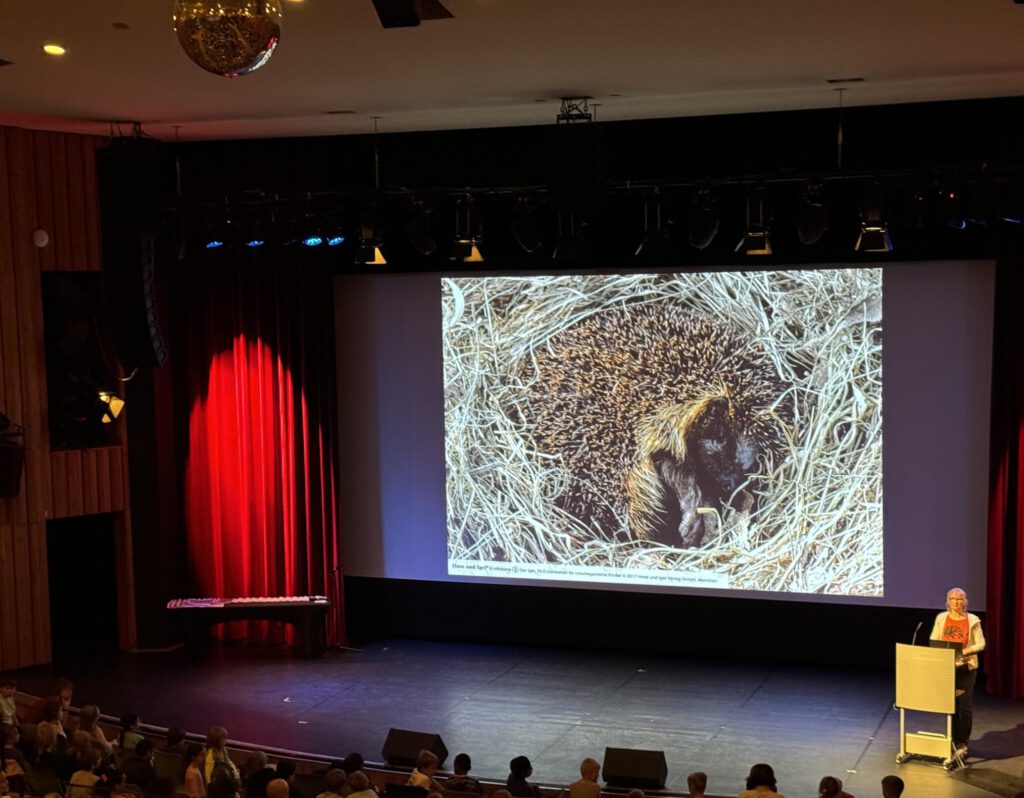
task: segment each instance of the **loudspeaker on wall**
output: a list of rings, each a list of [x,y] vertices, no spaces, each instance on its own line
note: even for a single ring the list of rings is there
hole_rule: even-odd
[[[141,139],[118,139],[107,149],[97,154],[101,189],[100,198],[104,256],[103,277],[105,298],[115,347],[122,366],[127,370],[141,366],[161,366],[167,357],[167,348],[160,328],[157,295],[157,271],[161,200],[159,143]]]

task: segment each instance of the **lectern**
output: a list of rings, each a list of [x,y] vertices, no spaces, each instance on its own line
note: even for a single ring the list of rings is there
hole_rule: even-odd
[[[948,767],[953,753],[952,734],[952,717],[955,710],[955,650],[946,648],[932,648],[896,643],[896,704],[900,713],[900,750],[896,760],[900,764],[913,755],[941,758]],[[907,733],[905,715],[906,710],[946,715],[946,734],[921,731]]]

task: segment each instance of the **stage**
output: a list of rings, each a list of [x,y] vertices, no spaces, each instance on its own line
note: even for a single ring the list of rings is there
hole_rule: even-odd
[[[389,727],[439,733],[451,753],[445,767],[462,750],[472,755],[474,773],[486,779],[505,779],[510,758],[524,753],[533,761],[535,782],[560,787],[578,778],[578,762],[587,755],[601,759],[605,746],[665,750],[669,769],[667,789],[685,793],[687,772],[704,769],[709,775],[708,795],[737,795],[751,763],[766,762],[774,767],[781,792],[791,798],[816,795],[819,777],[831,774],[843,780],[845,790],[861,798],[880,795],[879,780],[889,772],[907,782],[907,796],[946,798],[1012,797],[1024,791],[1024,708],[1020,703],[988,697],[979,679],[968,769],[949,773],[932,761],[894,762],[899,748],[899,713],[893,709],[893,674],[871,670],[809,668],[489,645],[393,640],[375,641],[358,650],[332,650],[322,659],[302,660],[289,648],[210,643],[196,655],[184,651],[120,654],[110,661],[82,654],[51,668],[21,673],[19,690],[39,694],[57,671],[75,681],[74,705],[97,703],[105,715],[137,710],[143,722],[203,734],[211,725],[225,725],[232,740],[330,757],[361,751],[368,761],[377,761]],[[907,730],[938,730],[934,717],[914,716]]]

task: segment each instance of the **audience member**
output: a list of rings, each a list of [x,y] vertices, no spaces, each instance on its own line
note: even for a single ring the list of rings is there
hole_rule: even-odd
[[[904,782],[900,777],[893,775],[887,775],[881,780],[882,798],[900,798],[904,790]]]
[[[443,793],[443,789],[434,778],[438,770],[439,764],[438,758],[433,752],[426,750],[421,750],[417,757],[416,766],[412,771],[406,784],[412,786],[421,787],[429,792],[434,791]]]
[[[132,755],[123,761],[122,768],[127,783],[137,785],[145,791],[151,786],[158,776],[157,772],[153,763],[154,753],[154,746],[150,740],[144,738],[135,745]]]
[[[365,765],[363,756],[358,752],[350,752],[345,758],[342,764],[342,768],[349,777],[357,771],[363,770]]]
[[[240,771],[240,778],[246,798],[266,798],[266,786],[275,776],[274,770],[267,767],[268,761],[266,752],[259,750],[249,753]]]
[[[324,776],[323,787],[323,791],[316,796],[316,798],[344,798],[345,793],[342,791],[347,785],[348,778],[343,770],[336,768],[330,768]]]
[[[302,793],[294,784],[294,777],[297,767],[296,762],[290,759],[280,759],[277,763],[275,769],[275,776],[286,781],[289,787],[289,798],[305,798]]]
[[[819,794],[820,798],[855,798],[853,796],[842,789],[842,781],[833,776],[824,776],[819,783]]]
[[[102,760],[101,751],[91,747],[81,753],[79,761],[81,768],[73,773],[68,783],[64,798],[93,798],[94,788],[100,777],[96,773]]]
[[[581,778],[569,785],[569,798],[598,798],[601,794],[601,787],[597,782],[600,772],[600,762],[587,756],[580,764],[580,770]]]
[[[511,796],[520,796],[524,798],[540,798],[540,788],[526,780],[532,775],[533,771],[530,761],[526,756],[518,756],[511,760],[509,766],[510,772],[506,782],[506,787]]]
[[[120,720],[121,730],[118,737],[117,744],[122,756],[133,752],[138,742],[142,741],[143,737],[139,730],[141,725],[138,714],[134,712],[126,712],[121,715]]]
[[[351,791],[348,798],[376,798],[376,793],[368,776],[363,770],[357,770],[348,775],[347,781]]]
[[[481,794],[482,790],[480,783],[477,779],[468,774],[472,766],[470,756],[465,753],[458,753],[453,761],[453,776],[445,783],[445,789],[451,791]]]
[[[289,794],[289,785],[285,779],[278,778],[274,778],[267,784],[267,798],[288,798]]]
[[[207,798],[240,798],[240,784],[237,770],[232,763],[229,767],[229,761],[216,761],[211,772],[211,776],[207,784]],[[284,795],[277,798],[287,798],[287,788]],[[288,784],[284,783],[286,789]]]
[[[20,748],[19,743],[21,739],[20,728],[16,725],[4,725],[0,727],[0,753],[5,760],[12,760],[20,766],[23,772],[28,769],[28,764],[24,754]]]
[[[187,753],[188,745],[184,730],[177,726],[172,726],[168,728],[165,738],[164,746],[163,750],[184,755]]]
[[[113,749],[113,744],[108,741],[99,723],[100,711],[97,705],[85,705],[80,711],[77,731],[87,734],[92,744],[101,751],[104,757],[110,754]]]
[[[708,778],[706,773],[699,771],[690,773],[687,777],[687,782],[690,798],[704,798],[707,787]]]
[[[73,697],[73,684],[68,678],[56,678],[51,693],[38,699],[26,713],[25,722],[38,723],[43,720],[43,711],[48,701],[56,700],[60,709],[58,719],[63,729],[67,722],[67,713]]]
[[[776,790],[777,785],[773,770],[768,764],[761,763],[753,765],[746,780],[746,789],[739,794],[739,798],[784,798]]]
[[[15,698],[15,694],[17,690],[17,680],[9,676],[3,676],[0,680],[0,725],[9,726],[16,726],[18,723],[17,708]]]
[[[490,793],[490,798],[512,798],[511,793],[506,789],[499,789]]]
[[[202,769],[205,751],[199,744],[189,742],[185,755],[187,763],[184,775],[184,790],[189,798],[205,798],[206,792]]]
[[[645,798],[645,794],[643,790],[638,788],[633,788],[627,794],[627,798]]]
[[[65,723],[66,719],[66,711],[62,708],[59,698],[49,698],[44,702],[40,712],[40,720],[37,724],[37,730],[45,725],[53,728],[56,736],[56,746],[61,749],[66,745],[69,739]]]
[[[214,767],[219,764],[228,769],[236,782],[240,781],[238,771],[227,750],[227,730],[221,726],[213,726],[206,736],[206,750],[203,771],[208,788],[207,792],[210,793],[209,787],[212,782]]]

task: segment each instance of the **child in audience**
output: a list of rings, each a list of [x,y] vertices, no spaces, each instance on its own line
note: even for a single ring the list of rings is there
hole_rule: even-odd
[[[528,783],[527,779],[532,775],[533,771],[530,761],[526,756],[518,756],[510,761],[510,773],[507,779],[506,787],[511,796],[520,796],[524,798],[540,798],[541,793],[538,786]]]
[[[187,743],[185,733],[179,726],[170,726],[167,731],[163,751],[185,755],[187,751]]]
[[[411,786],[417,786],[429,791],[443,792],[443,789],[434,778],[437,772],[439,765],[438,757],[433,752],[426,750],[421,750],[417,757],[417,763],[408,780],[407,784]]]
[[[227,739],[227,730],[219,725],[211,728],[207,735],[206,742],[206,753],[204,761],[204,775],[208,788],[207,793],[211,793],[208,786],[212,784],[213,772],[216,765],[222,765],[229,770],[235,781],[240,781],[237,768],[231,760],[226,747]]]
[[[361,770],[357,770],[348,775],[348,786],[352,789],[347,798],[377,798],[377,795],[367,774]]]
[[[143,738],[136,743],[133,754],[122,763],[122,767],[127,783],[139,786],[144,791],[148,790],[158,777],[153,761],[154,755],[154,746],[150,740]]]
[[[580,768],[581,778],[569,785],[569,798],[599,798],[601,794],[601,788],[597,782],[600,772],[600,763],[593,758],[587,757],[581,763]]]
[[[122,754],[129,754],[133,752],[138,742],[142,741],[143,735],[139,732],[141,724],[138,714],[134,712],[126,712],[121,715],[120,721],[121,731],[118,738],[118,746]]]
[[[645,798],[645,794],[643,790],[638,788],[633,788],[627,794],[627,798]]]
[[[16,726],[18,722],[16,702],[14,697],[17,689],[17,681],[13,677],[3,676],[0,680],[0,725],[7,726]]]
[[[197,743],[188,743],[184,757],[186,761],[184,776],[184,791],[189,798],[205,798],[206,792],[202,771],[205,750]]]
[[[881,781],[882,794],[883,798],[900,798],[904,789],[904,782],[900,777],[893,775],[887,775]]]
[[[842,783],[838,778],[831,776],[824,776],[819,783],[819,798],[853,798],[855,797],[842,790]]]
[[[708,777],[706,773],[698,771],[689,774],[687,777],[687,782],[690,798],[704,798],[707,786]]]
[[[343,789],[346,785],[348,780],[344,770],[333,768],[328,770],[324,778],[323,787],[323,791],[316,796],[316,798],[343,798],[344,794]]]
[[[90,747],[80,753],[79,758],[80,769],[73,773],[65,793],[65,798],[91,798],[94,792],[94,788],[100,777],[95,773],[103,759],[99,750]]]
[[[471,767],[471,760],[469,755],[465,753],[458,753],[454,759],[453,764],[453,775],[445,785],[445,790],[478,794],[482,793],[480,782],[469,774]]]
[[[100,711],[97,705],[87,705],[81,708],[79,716],[78,731],[88,735],[91,743],[97,747],[106,756],[112,752],[113,744],[108,741],[99,723]]]
[[[761,763],[753,765],[746,780],[746,790],[740,793],[738,798],[785,798],[775,790],[777,786],[773,769],[768,764]]]
[[[243,767],[240,770],[240,779],[243,786],[243,792],[246,798],[266,798],[266,789],[270,780],[274,778],[274,771],[267,767],[268,759],[266,752],[259,750],[251,752],[243,763]]]
[[[39,698],[26,714],[26,722],[38,723],[44,720],[43,711],[48,701],[55,700],[59,706],[59,711],[57,719],[60,723],[62,728],[66,727],[68,709],[70,708],[73,695],[73,683],[67,678],[57,678],[54,683],[52,694]]]
[[[12,760],[20,766],[23,772],[27,771],[28,764],[22,751],[19,746],[21,738],[19,726],[15,725],[2,725],[0,728],[0,753],[5,760]]]

